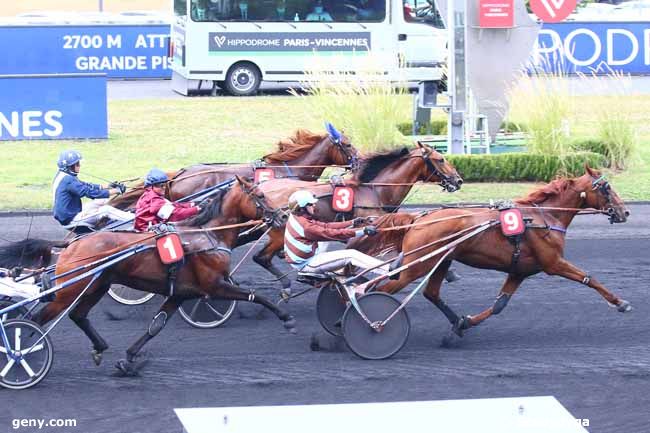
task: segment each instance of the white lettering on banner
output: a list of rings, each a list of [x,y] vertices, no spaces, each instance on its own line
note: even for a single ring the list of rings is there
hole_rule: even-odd
[[[146,56],[107,56],[100,57],[88,56],[90,57],[81,56],[76,59],[75,65],[78,70],[87,71],[121,70],[147,70],[148,68]]]
[[[609,29],[607,32],[607,62],[610,66],[615,65],[625,65],[633,61],[639,53],[639,44],[634,34],[628,30],[624,29]],[[627,37],[632,44],[632,51],[625,59],[619,60],[614,59],[614,35],[622,35]]]
[[[82,48],[86,49],[93,48],[97,49],[103,47],[103,38],[99,35],[63,35],[64,42],[63,49],[73,49]]]
[[[596,33],[591,30],[583,28],[584,29],[577,29],[571,32],[567,35],[564,43],[565,49],[564,53],[567,59],[572,63],[578,66],[588,66],[595,62],[600,56],[602,49],[602,44]],[[594,46],[593,55],[585,60],[579,60],[574,57],[573,53],[574,49],[566,49],[572,47],[573,41],[575,37],[582,34],[586,35],[593,40]]]
[[[650,29],[643,29],[643,40],[628,29],[620,28],[609,28],[605,32],[603,41],[593,30],[585,28],[578,28],[567,34],[564,41],[556,31],[551,29],[540,29],[540,39],[550,38],[550,46],[537,44],[535,55],[535,60],[537,64],[553,59],[557,56],[566,58],[569,62],[577,66],[599,66],[594,65],[605,51],[604,62],[610,66],[623,66],[633,63],[643,51],[643,62],[646,66],[650,65]],[[579,43],[581,48],[580,53],[583,58],[577,59],[576,47]],[[629,46],[629,52],[621,52],[620,46]],[[585,49],[585,44],[588,44],[588,49]]]
[[[45,135],[52,137],[59,137],[63,131],[63,126],[60,120],[63,116],[62,112],[57,110],[50,110],[44,113],[36,110],[29,110],[22,112],[12,111],[9,117],[0,111],[0,138],[4,137],[4,131],[7,131],[8,135],[15,138],[19,137],[22,129],[22,136],[26,138],[36,138]],[[41,117],[43,119],[43,123],[49,127],[44,129],[42,127]]]
[[[107,35],[107,48],[118,48],[118,49],[122,47],[122,35],[109,35],[111,34]]]
[[[165,48],[165,40],[167,37],[167,35],[161,34],[139,34],[136,40],[135,48]]]

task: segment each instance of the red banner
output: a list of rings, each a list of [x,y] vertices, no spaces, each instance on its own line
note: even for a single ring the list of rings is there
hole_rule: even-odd
[[[514,27],[514,21],[513,0],[479,0],[479,28],[510,28]]]

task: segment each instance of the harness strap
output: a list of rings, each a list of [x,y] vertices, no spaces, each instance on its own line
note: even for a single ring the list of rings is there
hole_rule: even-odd
[[[298,177],[294,175],[290,167],[285,160],[284,162],[283,160],[283,165],[287,172],[289,178],[290,177]]]

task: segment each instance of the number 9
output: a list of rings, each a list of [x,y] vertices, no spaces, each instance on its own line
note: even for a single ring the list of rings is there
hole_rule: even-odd
[[[503,219],[506,224],[506,228],[510,231],[515,231],[519,229],[519,219],[517,214],[513,212],[507,212],[503,215]]]

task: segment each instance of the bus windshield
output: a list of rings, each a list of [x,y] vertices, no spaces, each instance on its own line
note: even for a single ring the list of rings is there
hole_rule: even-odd
[[[423,23],[437,28],[444,29],[444,24],[435,5],[433,0],[403,0],[404,8],[404,17],[407,22]]]
[[[174,9],[174,13],[176,16],[180,16],[184,17],[187,16],[187,1],[185,0],[174,0],[174,4],[173,5]]]
[[[191,0],[191,20],[196,21],[257,21],[274,22],[297,21],[317,22],[321,21],[332,22],[384,22],[386,15],[386,0],[261,0]],[[175,0],[175,11],[178,15],[180,9],[176,5],[185,0]]]

